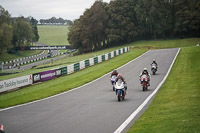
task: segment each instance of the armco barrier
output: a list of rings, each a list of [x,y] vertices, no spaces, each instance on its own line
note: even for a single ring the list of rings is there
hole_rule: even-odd
[[[94,57],[93,60],[94,58],[94,64],[97,64],[98,62],[98,57]]]
[[[90,66],[90,62],[89,59],[84,61],[85,63],[85,68]]]
[[[74,63],[74,72],[81,70],[80,69],[80,63],[76,63],[75,65]]]
[[[64,67],[59,69],[61,69],[61,75],[67,75],[67,67]]]
[[[129,47],[125,47],[111,52],[106,54],[101,55],[78,62],[74,64],[69,65],[65,67],[55,69],[42,72],[29,75],[16,78],[0,81],[0,92],[6,91],[8,90],[17,88],[32,84],[34,83],[46,81],[63,75],[67,75],[78,71],[88,67],[99,63],[112,58],[116,56],[124,53],[129,51]]]
[[[81,70],[85,68],[85,62],[84,61],[80,61],[80,68]]]

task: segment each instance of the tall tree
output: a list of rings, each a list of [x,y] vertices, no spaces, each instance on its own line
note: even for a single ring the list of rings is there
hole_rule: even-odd
[[[32,17],[29,17],[28,20],[30,23],[32,28],[33,34],[34,32],[34,37],[33,41],[36,42],[39,40],[38,28],[37,27],[38,21]]]
[[[105,30],[107,23],[108,19],[108,15],[106,14],[105,7],[105,3],[104,3],[101,1],[96,1],[90,9],[86,11],[82,19],[82,21],[84,25],[83,30],[81,36],[81,38],[83,45],[88,46],[89,50],[95,49],[94,50],[100,49],[100,48],[105,46],[106,44],[106,37]]]
[[[106,30],[110,43],[119,43],[124,42],[124,43],[128,42],[132,42],[136,37],[138,34],[137,23],[138,25],[137,20],[135,14],[135,9],[136,1],[130,0],[118,0],[116,1],[111,1],[109,5],[109,7],[107,11],[109,15],[110,18],[109,19],[108,26]]]
[[[71,44],[72,48],[77,49],[78,49],[81,54],[83,51],[83,49],[80,37],[81,29],[81,24],[79,24],[80,22],[80,20],[75,20],[73,25],[69,28],[68,39],[69,43]]]
[[[200,9],[199,5],[200,1],[198,0],[194,0],[190,1],[186,0],[174,0],[175,16],[175,31],[179,36],[183,36],[189,34],[190,32],[190,35],[192,30],[193,32],[199,34],[200,28]]]
[[[12,38],[12,28],[10,15],[0,4],[0,53],[8,51],[7,50],[7,49],[12,47],[12,42],[11,44]]]
[[[24,45],[28,46],[33,42],[34,38],[34,34],[31,26],[23,17],[19,17],[18,19],[17,17],[15,24],[14,22],[13,33],[13,42],[14,46],[26,46]]]
[[[91,8],[86,10],[82,16],[75,22],[69,33],[68,39],[72,46],[78,48],[79,48],[80,52],[85,52],[99,49],[106,46],[107,39],[106,35],[105,30],[107,24],[108,18],[108,16],[105,10],[106,3],[104,3],[100,0],[94,3]]]

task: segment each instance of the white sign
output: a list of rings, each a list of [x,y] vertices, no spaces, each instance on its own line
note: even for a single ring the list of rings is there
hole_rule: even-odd
[[[2,92],[13,89],[24,86],[29,85],[33,83],[32,79],[32,75],[28,75],[24,76],[11,79],[0,81],[0,92]]]

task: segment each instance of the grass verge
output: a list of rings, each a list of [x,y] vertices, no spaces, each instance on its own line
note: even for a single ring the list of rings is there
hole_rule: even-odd
[[[55,79],[42,83],[35,85],[23,88],[16,91],[0,95],[0,108],[4,108],[20,104],[25,103],[36,100],[51,96],[74,88],[82,85],[100,77],[105,74],[122,65],[137,57],[146,51],[148,50],[146,49],[130,49],[130,51],[126,53],[116,57],[108,61],[103,62],[99,64],[69,75],[65,76]]]
[[[169,48],[185,47],[197,46],[195,45],[200,44],[200,38],[187,38],[185,39],[179,39],[163,40],[157,40],[143,41],[139,41],[132,43],[135,47],[142,47],[147,46],[145,47],[149,46],[154,49]]]
[[[200,62],[199,58],[200,54],[200,47],[192,47],[188,48],[182,48],[176,60],[172,70],[168,78],[158,93],[149,107],[141,117],[141,118],[137,120],[128,133],[169,133],[198,133],[200,130],[200,126],[199,128],[200,122],[200,88],[199,90],[200,82],[199,83],[200,75],[199,76],[200,69]]]
[[[69,45],[69,42],[67,41],[68,33],[69,31],[67,26],[50,25],[38,25],[38,32],[40,37],[39,42],[49,45]]]
[[[41,50],[37,50],[29,51],[31,50],[26,50],[24,51],[20,51],[15,54],[4,53],[0,54],[0,61],[8,61],[21,58],[30,56],[38,54],[42,52]]]

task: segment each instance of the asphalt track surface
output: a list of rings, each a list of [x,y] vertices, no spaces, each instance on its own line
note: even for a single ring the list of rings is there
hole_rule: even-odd
[[[146,53],[135,60],[132,61],[117,70],[125,77],[127,82],[128,86],[127,94],[125,100],[118,102],[115,94],[112,90],[112,87],[109,80],[110,73],[92,82],[68,92],[43,100],[29,104],[8,109],[2,110],[0,112],[0,121],[4,126],[6,133],[75,133],[113,133],[143,102],[154,90],[162,80],[165,76],[172,62],[178,51],[178,49],[164,49],[160,50],[151,50]],[[150,70],[150,65],[154,57],[157,61],[158,65],[158,71],[156,75],[151,75],[151,85],[148,91],[143,92],[139,80],[138,76],[145,66]],[[144,113],[144,110],[140,111]]]

